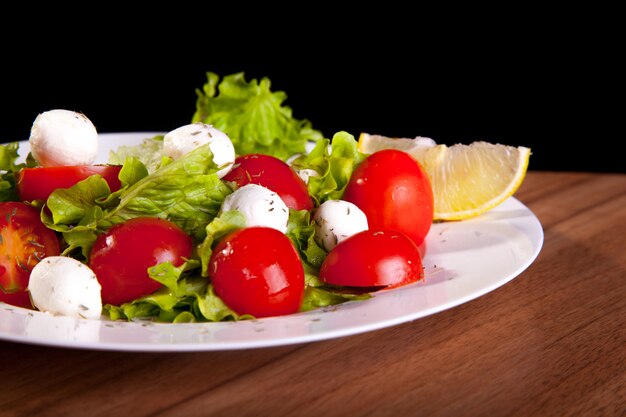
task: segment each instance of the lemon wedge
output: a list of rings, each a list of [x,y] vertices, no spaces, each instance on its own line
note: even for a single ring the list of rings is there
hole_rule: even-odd
[[[396,149],[405,151],[415,158],[429,175],[434,197],[434,220],[461,220],[479,215],[497,206],[514,194],[522,183],[526,174],[531,152],[529,148],[482,142],[474,142],[469,145],[457,144],[449,147],[445,145],[436,145],[432,140],[425,138],[390,138],[378,135],[362,134],[359,139],[358,150],[367,154],[384,149]]]

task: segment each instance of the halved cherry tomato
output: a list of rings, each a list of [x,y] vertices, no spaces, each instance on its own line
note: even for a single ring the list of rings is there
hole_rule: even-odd
[[[21,170],[16,174],[18,195],[22,201],[42,200],[46,200],[55,189],[64,188],[69,188],[78,182],[96,174],[101,175],[107,182],[112,192],[120,189],[121,184],[118,178],[121,166],[103,165],[91,165],[87,166],[65,166],[26,168]]]
[[[278,316],[295,313],[299,311],[304,295],[304,271],[296,249],[286,235],[272,228],[262,227],[250,227],[233,232],[222,239],[215,248],[210,259],[209,272],[216,293],[231,309],[240,314],[250,314],[256,317]]]
[[[432,191],[429,178],[418,162],[405,152],[394,150],[382,150],[367,157],[354,171],[345,191],[343,199],[355,204],[366,214],[370,229],[387,229],[396,230],[404,233],[412,239],[416,245],[420,245],[426,236],[432,224],[434,204]]]
[[[148,276],[148,268],[167,261],[171,262],[175,266],[181,266],[185,258],[191,258],[193,246],[192,238],[176,225],[170,221],[157,218],[140,217],[132,219],[112,227],[104,233],[98,236],[90,253],[89,265],[94,272],[102,288],[102,299],[103,303],[118,305],[152,293],[162,285]]]
[[[313,207],[313,202],[308,193],[307,185],[303,181],[293,169],[283,161],[270,155],[260,154],[247,154],[236,158],[233,168],[223,179],[226,181],[234,182],[240,187],[250,183],[260,185],[269,189],[277,193],[288,207],[295,210],[311,210]]]
[[[420,280],[423,276],[423,269],[419,251],[415,243],[404,234],[400,232],[388,230],[374,230],[370,229],[356,234],[338,244],[327,256],[320,269],[320,279],[327,283],[342,286],[373,287],[396,287]]]
[[[42,259],[48,256],[55,256],[60,254],[59,242],[56,233],[49,229],[41,222],[39,210],[23,203],[13,202],[2,202],[0,206],[0,301],[23,307],[32,307],[26,290],[32,268]]]

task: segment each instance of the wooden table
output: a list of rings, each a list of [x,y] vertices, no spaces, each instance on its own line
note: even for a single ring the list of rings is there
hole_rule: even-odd
[[[537,260],[517,279],[482,297],[452,309],[413,322],[360,335],[307,344],[240,351],[192,353],[132,353],[63,349],[0,342],[0,417],[9,416],[263,416],[417,416],[625,416],[626,403],[626,175],[530,172],[517,197],[534,211],[545,228],[545,244]]]

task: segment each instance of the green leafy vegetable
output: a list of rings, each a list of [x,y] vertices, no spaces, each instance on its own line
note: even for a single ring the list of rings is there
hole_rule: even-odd
[[[112,320],[131,320],[152,319],[163,322],[195,322],[249,319],[253,317],[248,315],[239,315],[226,306],[222,300],[215,294],[212,286],[207,279],[198,275],[199,270],[197,261],[189,261],[180,267],[175,267],[168,262],[157,265],[148,269],[150,277],[164,285],[162,288],[151,294],[118,306],[107,304],[105,310]]]
[[[19,158],[18,151],[19,144],[16,142],[0,145],[0,202],[9,201],[17,201],[18,199],[17,193],[15,187],[16,186],[15,173],[27,164],[18,164],[17,159]]]
[[[109,164],[118,165],[124,164],[128,157],[133,157],[139,159],[150,173],[154,172],[157,168],[161,166],[164,155],[163,150],[163,136],[159,135],[152,138],[147,138],[139,145],[133,145],[121,146],[114,150],[110,151],[109,156]]]
[[[357,142],[351,134],[342,131],[335,134],[330,142],[328,139],[320,140],[309,154],[298,157],[291,165],[297,170],[311,169],[317,172],[320,176],[310,176],[308,183],[308,192],[315,200],[318,205],[330,199],[341,199],[354,169],[366,157],[357,150]],[[329,151],[329,142],[331,150]]]
[[[68,254],[80,247],[85,259],[98,234],[112,226],[133,218],[143,216],[165,218],[175,223],[198,241],[202,241],[206,235],[206,226],[217,214],[224,199],[231,191],[217,176],[217,166],[212,162],[213,155],[208,144],[198,148],[181,158],[163,166],[149,176],[141,161],[133,157],[128,157],[119,175],[124,187],[120,190],[111,194],[105,181],[100,176],[92,176],[67,189],[55,190],[46,201],[51,214],[42,211],[42,221],[50,228],[62,233],[69,246],[63,253]]]
[[[291,239],[294,245],[298,250],[301,258],[316,270],[318,270],[326,257],[327,252],[316,243],[314,238],[315,234],[315,227],[314,222],[311,217],[311,213],[305,210],[298,211],[290,209],[290,213],[286,235]]]
[[[206,236],[203,242],[198,247],[198,254],[200,258],[202,267],[202,276],[208,276],[208,265],[214,244],[222,237],[231,232],[237,230],[246,226],[245,216],[236,210],[223,212],[206,226]]]
[[[16,172],[25,165],[23,164],[17,164],[16,162],[19,157],[18,151],[19,145],[16,141],[5,145],[0,145],[0,171]]]
[[[175,223],[190,235],[197,239],[203,239],[205,235],[205,227],[217,214],[224,199],[231,191],[217,176],[218,167],[213,163],[213,155],[207,143],[184,156],[166,165],[135,183],[120,194],[120,202],[116,207],[108,211],[102,221],[102,226],[107,227],[135,217],[144,216],[165,218]]]
[[[238,320],[247,319],[255,318],[250,315],[239,315],[233,311],[215,294],[213,286],[209,285],[204,296],[197,298],[198,308],[204,318],[210,321]]]
[[[58,189],[52,192],[47,201],[47,205],[52,214],[52,223],[57,225],[62,224],[68,225],[69,224],[79,223],[86,215],[87,211],[97,206],[96,200],[107,197],[111,192],[107,182],[99,175],[93,175],[77,183],[69,189]]]
[[[256,79],[246,82],[243,72],[225,76],[220,83],[218,75],[208,71],[207,81],[202,90],[197,91],[198,97],[192,121],[208,123],[227,134],[234,144],[237,154],[260,153],[270,154],[284,160],[295,154],[305,152],[306,141],[322,139],[321,133],[313,129],[309,121],[294,119],[291,108],[282,104],[287,97],[283,91],[271,92],[269,78]]]
[[[325,287],[316,287],[308,285],[305,289],[304,299],[301,307],[301,311],[308,311],[323,307],[340,304],[349,301],[363,300],[371,298],[370,293],[353,294],[345,292],[341,292]]]
[[[121,170],[119,174],[119,178],[123,189],[133,185],[145,177],[150,173],[144,163],[139,158],[131,157],[127,157],[125,160]]]

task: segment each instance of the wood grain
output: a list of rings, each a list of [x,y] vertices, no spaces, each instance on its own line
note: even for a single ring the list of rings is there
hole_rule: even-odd
[[[538,259],[521,276],[489,294],[455,308],[416,321],[368,333],[321,342],[275,348],[225,352],[189,353],[130,353],[61,349],[0,342],[0,417],[8,416],[256,416],[521,416],[625,416],[626,405],[626,175],[540,172],[530,172],[517,197],[535,212],[544,226],[545,242]]]

